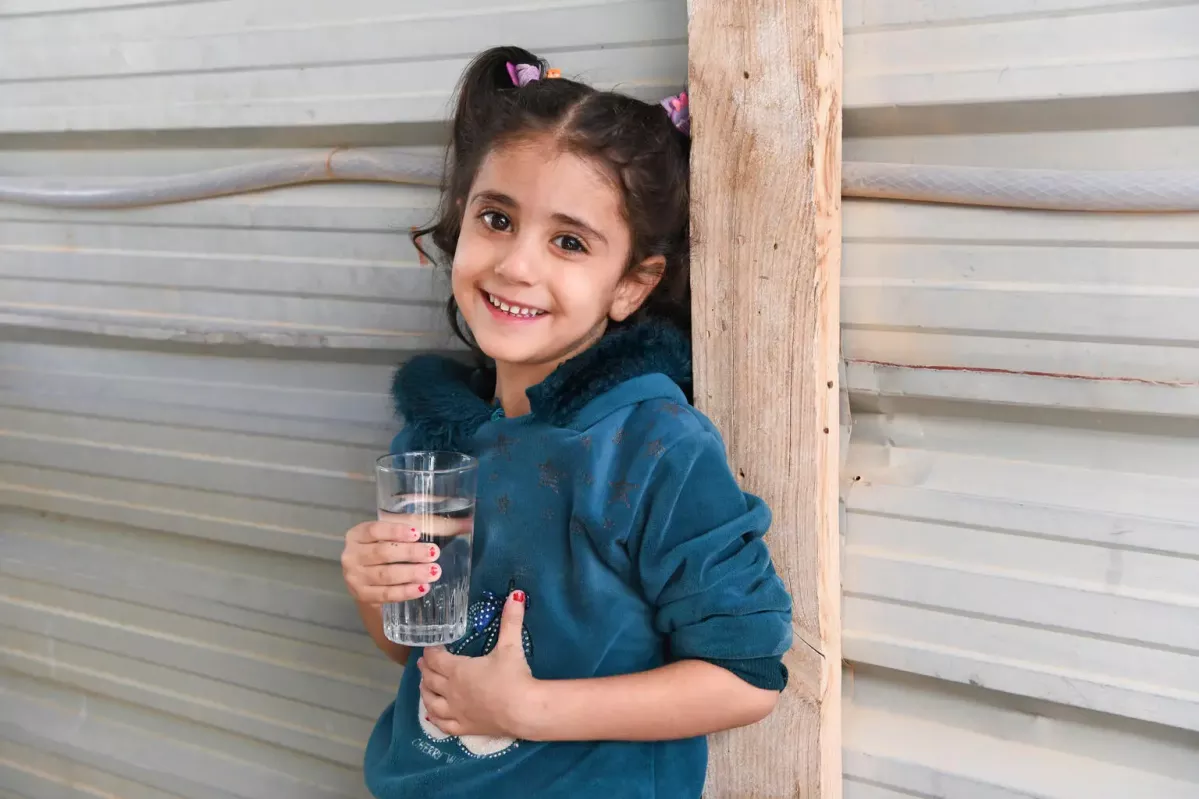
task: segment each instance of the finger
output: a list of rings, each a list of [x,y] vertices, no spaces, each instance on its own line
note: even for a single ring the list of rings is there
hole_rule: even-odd
[[[351,538],[357,543],[367,544],[377,542],[411,542],[419,540],[420,532],[414,520],[407,521],[392,519],[385,521],[364,522],[351,529]]]
[[[423,679],[419,689],[421,701],[425,703],[427,709],[430,702],[442,702],[449,703],[447,698],[444,694],[434,691]]]
[[[407,527],[416,527],[426,535],[437,536],[455,536],[473,530],[473,517],[460,518],[441,516],[428,513],[417,513],[405,512],[415,507],[427,507],[441,498],[422,495],[407,495],[394,497],[390,507],[396,508],[398,512],[381,511],[381,520]]]
[[[444,647],[434,647],[425,649],[422,658],[426,674],[431,672],[446,678],[450,677],[453,669],[460,657],[449,653]]]
[[[354,594],[355,598],[360,602],[371,605],[381,605],[391,603],[407,601],[428,595],[431,586],[426,583],[392,586],[383,586],[363,585],[358,587]]]
[[[433,724],[444,733],[451,736],[461,736],[466,728],[458,721],[451,719],[443,719],[429,714],[425,719]]]
[[[392,542],[372,542],[359,545],[357,556],[360,564],[366,566],[394,563],[415,563],[432,562],[440,556],[441,552],[435,545],[423,542]]]
[[[430,717],[445,719],[451,719],[455,717],[451,710],[449,702],[444,697],[436,695],[422,689],[421,695],[428,713]]]
[[[442,568],[437,564],[417,564],[406,563],[367,567],[363,572],[363,581],[367,584],[377,586],[392,586],[414,584],[431,583],[437,581],[442,575]]]
[[[442,675],[426,669],[422,669],[421,685],[421,689],[425,690],[434,695],[444,697],[447,693],[450,684],[448,679]]]
[[[517,590],[510,594],[502,612],[496,649],[507,646],[522,648],[522,634],[526,596],[524,592]]]

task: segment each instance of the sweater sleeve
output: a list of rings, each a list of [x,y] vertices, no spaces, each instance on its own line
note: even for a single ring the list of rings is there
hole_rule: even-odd
[[[763,537],[770,523],[770,511],[762,500],[741,490],[731,473],[720,438],[711,432],[688,437],[663,453],[651,476],[643,497],[645,517],[638,539],[630,542],[643,592],[655,608],[655,627],[668,638],[670,660],[699,659],[724,667],[751,684],[769,690],[783,690],[788,676],[781,658],[791,644],[791,599],[775,570]]]

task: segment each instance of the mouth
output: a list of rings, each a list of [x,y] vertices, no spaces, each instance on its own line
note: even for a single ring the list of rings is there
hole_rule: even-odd
[[[494,315],[504,318],[516,320],[532,320],[549,314],[547,311],[530,306],[525,306],[510,302],[506,299],[485,291],[481,291],[482,296],[489,306]]]

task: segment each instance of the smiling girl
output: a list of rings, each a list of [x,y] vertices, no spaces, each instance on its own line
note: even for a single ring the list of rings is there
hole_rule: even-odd
[[[412,359],[396,374],[396,404],[406,423],[392,450],[457,450],[480,458],[469,628],[465,637],[449,647],[410,652],[385,639],[379,604],[419,597],[439,575],[436,556],[406,521],[362,523],[347,533],[343,564],[347,584],[379,648],[406,668],[395,700],[381,716],[366,750],[367,786],[380,799],[419,797],[699,797],[704,782],[707,734],[759,721],[771,712],[787,680],[781,657],[790,644],[791,604],[762,539],[770,513],[759,499],[740,490],[728,466],[722,440],[713,425],[690,405],[688,167],[685,94],[654,105],[547,74],[546,65],[528,51],[505,46],[480,54],[463,77],[454,121],[446,189],[437,221],[424,232],[452,264],[451,322],[479,358],[478,368],[430,355]]]

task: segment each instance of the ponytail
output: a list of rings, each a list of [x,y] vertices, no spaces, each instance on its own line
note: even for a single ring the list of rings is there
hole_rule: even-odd
[[[544,74],[546,63],[532,53],[519,47],[505,46],[487,50],[475,58],[464,73],[459,83],[457,101],[453,124],[452,143],[455,157],[461,157],[475,147],[489,127],[513,101],[512,96],[518,89],[509,72],[509,64],[524,64],[537,66]]]

